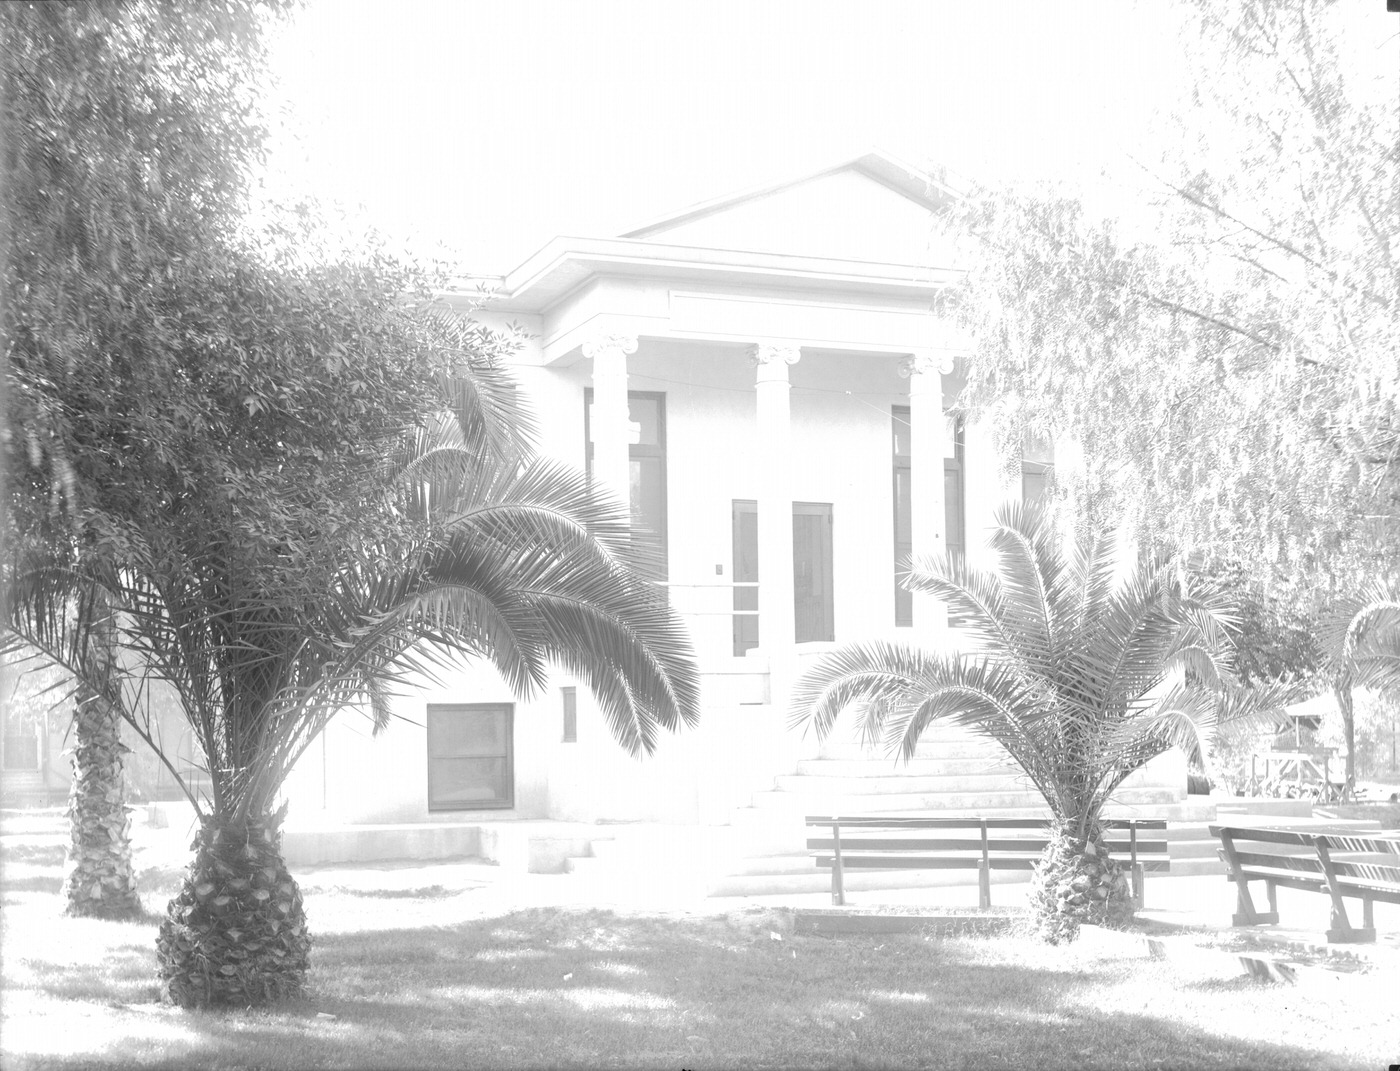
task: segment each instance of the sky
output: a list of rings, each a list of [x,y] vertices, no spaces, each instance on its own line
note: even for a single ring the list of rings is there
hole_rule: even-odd
[[[828,3],[821,0],[651,0],[311,0],[273,42],[273,69],[288,125],[275,142],[268,182],[276,197],[311,191],[417,253],[445,252],[465,271],[503,275],[555,235],[612,236],[699,201],[819,169],[874,147],[972,179],[1022,181],[1088,174],[1147,150],[1182,82],[1170,5],[1107,0]]]

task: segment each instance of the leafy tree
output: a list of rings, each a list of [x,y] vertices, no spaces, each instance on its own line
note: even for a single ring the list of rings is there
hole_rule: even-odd
[[[541,684],[551,658],[588,680],[619,741],[635,754],[651,751],[659,731],[695,722],[698,687],[683,628],[640,576],[624,513],[592,495],[582,477],[532,457],[529,424],[500,365],[511,340],[446,315],[432,301],[434,277],[371,246],[353,262],[318,257],[314,219],[285,218],[257,235],[234,212],[260,137],[244,120],[257,48],[258,11],[230,4],[8,5],[3,16],[7,54],[6,177],[14,202],[7,255],[7,418],[7,646],[32,645],[128,722],[184,784],[153,730],[148,696],[154,679],[173,686],[209,766],[210,797],[194,798],[201,824],[189,873],[160,930],[158,949],[163,993],[178,1004],[257,1003],[302,991],[310,947],[300,895],[279,854],[277,792],[290,767],[337,710],[358,706],[384,727],[391,694],[459,657],[489,658],[521,692]]]
[[[1323,616],[1375,576],[1392,576],[1400,523],[1400,259],[1399,68],[1383,44],[1395,27],[1379,8],[1363,14],[1333,0],[1192,0],[1183,39],[1195,84],[1176,116],[1176,135],[1160,160],[1141,164],[1137,217],[1098,218],[1073,193],[976,189],[951,215],[948,225],[974,247],[960,307],[977,344],[965,401],[991,411],[1009,442],[1025,428],[1080,444],[1083,464],[1061,466],[1056,476],[1080,509],[1129,518],[1143,538],[1176,551],[1253,563],[1265,588],[1291,587],[1310,616]]]
[[[1051,815],[1051,838],[1035,874],[1033,897],[1044,937],[1053,942],[1074,937],[1081,921],[1117,921],[1132,914],[1127,877],[1104,845],[1100,814],[1129,774],[1175,745],[1198,757],[1218,721],[1240,717],[1250,709],[1241,692],[1228,690],[1229,617],[1224,600],[1173,565],[1144,560],[1123,580],[1114,579],[1120,560],[1111,535],[1085,533],[1066,545],[1059,540],[1046,512],[1016,503],[1002,508],[989,540],[999,560],[994,574],[973,569],[960,556],[920,562],[908,579],[910,589],[936,596],[961,617],[973,652],[943,652],[885,641],[848,645],[822,659],[797,685],[792,708],[794,724],[810,724],[824,737],[845,708],[856,706],[865,738],[912,757],[920,736],[934,719],[960,725],[998,741],[1042,794]]]
[[[139,419],[124,427],[126,414],[100,399],[104,376],[162,345],[163,302],[177,289],[182,273],[203,271],[210,246],[219,247],[237,228],[249,171],[261,159],[262,129],[248,120],[261,68],[261,14],[285,5],[244,2],[10,3],[0,9],[0,48],[5,53],[3,99],[5,219],[5,358],[15,369],[7,375],[5,473],[13,485],[7,499],[26,535],[42,540],[66,532],[72,554],[87,556],[106,550],[81,490],[98,481],[125,481],[122,435],[141,432]],[[71,839],[65,885],[70,913],[130,917],[141,910],[132,883],[117,715],[96,692],[80,686],[74,728]],[[48,389],[56,380],[87,381],[82,413],[62,407],[76,398]],[[159,408],[166,398],[153,390],[144,413],[149,420],[182,416]]]
[[[1197,0],[1195,30],[1185,38],[1196,74],[1195,94],[1180,116],[1179,143],[1143,170],[1137,218],[1096,218],[1073,194],[977,189],[951,214],[949,229],[971,237],[971,265],[960,306],[976,341],[967,401],[1000,412],[1008,438],[1027,427],[1079,442],[1085,464],[1056,474],[1107,510],[1173,547],[1278,566],[1287,578],[1348,577],[1384,565],[1400,531],[1400,379],[1394,359],[1400,340],[1400,161],[1395,66],[1381,66],[1379,83],[1355,75],[1362,55],[1378,56],[1379,38],[1357,45],[1358,26],[1393,33],[1390,23],[1355,20],[1349,8],[1323,0]]]

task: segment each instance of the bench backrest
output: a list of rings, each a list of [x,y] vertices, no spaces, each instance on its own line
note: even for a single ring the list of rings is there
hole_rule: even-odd
[[[1282,871],[1314,876],[1319,882],[1326,881],[1329,867],[1333,876],[1364,884],[1400,888],[1400,835],[1365,835],[1352,832],[1220,825],[1210,825],[1210,832],[1228,847],[1221,854],[1247,873],[1258,871]],[[1333,858],[1334,851],[1348,858]],[[1287,849],[1306,849],[1302,853]],[[1242,849],[1240,841],[1249,846]]]
[[[971,818],[938,818],[868,815],[806,817],[807,826],[831,830],[827,836],[809,838],[807,845],[810,850],[901,852],[975,851],[984,856],[1004,852],[1022,854],[1042,852],[1048,843],[1048,821],[1043,819]],[[1165,838],[1139,838],[1139,832],[1166,831],[1165,820],[1112,820],[1100,822],[1109,831],[1104,840],[1110,851],[1127,852],[1134,858],[1166,859],[1168,854]],[[919,836],[920,830],[940,833],[967,831],[965,836]]]

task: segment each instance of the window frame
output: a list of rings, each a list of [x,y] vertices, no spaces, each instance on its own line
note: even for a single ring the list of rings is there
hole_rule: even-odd
[[[561,738],[561,743],[569,744],[577,743],[577,686],[562,686],[560,689],[563,720]]]
[[[515,709],[514,703],[431,703],[426,705],[425,734],[427,810],[432,813],[514,809],[515,803],[514,731]],[[467,757],[488,757],[481,756],[434,755],[431,724],[434,714],[505,711],[505,749],[506,791],[502,799],[491,801],[472,801],[464,803],[443,803],[434,800],[433,760]]]
[[[655,458],[660,460],[660,497],[661,511],[660,524],[654,533],[659,543],[660,571],[659,580],[669,580],[669,482],[667,448],[667,419],[666,392],[628,390],[629,408],[632,398],[654,400],[657,404],[657,444],[628,443],[628,462],[635,458]],[[591,435],[591,412],[594,395],[593,387],[584,387],[584,440],[585,448],[584,471],[591,486],[593,480],[594,445]],[[630,517],[633,504],[629,500],[627,504]]]

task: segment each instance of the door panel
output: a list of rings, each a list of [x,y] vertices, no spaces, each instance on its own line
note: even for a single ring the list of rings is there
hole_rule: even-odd
[[[734,582],[758,582],[758,572],[756,503],[751,500],[734,500],[732,512],[732,532],[733,554],[732,578]],[[759,644],[759,619],[756,614],[736,614],[733,618],[733,654],[738,657]],[[733,610],[756,610],[758,606],[758,593],[756,588],[735,588],[733,594]]]
[[[824,503],[793,503],[794,626],[796,642],[834,640],[833,558],[832,547],[832,505]],[[761,581],[758,570],[756,502],[750,500],[734,500],[732,515],[733,581]],[[733,619],[733,652],[737,657],[760,643],[760,620],[756,615],[736,615]],[[758,609],[758,595],[755,588],[735,588],[732,609]]]
[[[793,503],[793,531],[795,642],[834,641],[834,616],[832,542],[832,505],[827,503]]]

